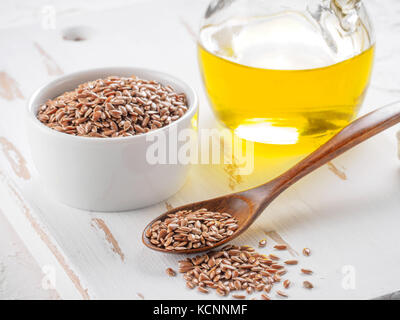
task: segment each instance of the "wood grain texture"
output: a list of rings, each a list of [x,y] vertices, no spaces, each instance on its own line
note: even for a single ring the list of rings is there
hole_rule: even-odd
[[[118,255],[121,259],[121,261],[125,261],[125,256],[120,247],[117,240],[116,239],[103,219],[97,218],[93,218],[92,221],[92,225],[93,225],[97,228],[103,232],[106,240],[110,245],[111,246],[111,250]]]
[[[343,180],[347,180],[347,177],[345,172],[343,171],[345,170],[341,170],[332,162],[328,162],[327,167],[328,165],[329,170],[332,172],[341,179]]]
[[[46,299],[57,300],[59,297],[56,291],[47,286],[43,286],[45,275],[29,252],[11,226],[0,210],[0,236],[2,240],[0,242],[0,300]]]
[[[213,128],[217,126],[205,95],[197,65],[197,54],[192,37],[182,25],[181,18],[195,31],[207,1],[168,0],[128,1],[123,7],[101,10],[102,1],[96,1],[97,11],[93,12],[88,4],[81,11],[82,1],[76,2],[77,10],[57,15],[56,30],[43,30],[36,18],[0,31],[2,44],[0,68],[15,80],[24,99],[15,97],[11,100],[1,97],[0,136],[10,140],[24,158],[31,178],[27,180],[18,177],[2,151],[0,158],[0,167],[28,207],[35,220],[51,239],[52,243],[64,258],[67,268],[55,256],[49,244],[42,240],[7,187],[1,184],[0,207],[40,264],[53,264],[57,271],[57,290],[62,298],[86,298],[85,292],[91,299],[110,298],[133,299],[205,299],[220,298],[213,294],[205,295],[187,289],[182,279],[165,277],[166,267],[176,267],[181,255],[167,255],[149,250],[141,244],[141,233],[147,223],[165,211],[165,203],[130,212],[112,213],[87,212],[69,208],[57,202],[40,182],[40,178],[32,165],[23,125],[24,105],[28,96],[41,85],[54,78],[43,63],[43,58],[31,43],[33,38],[62,69],[64,73],[95,67],[114,65],[139,65],[174,74],[195,87],[200,98],[199,128]],[[314,290],[306,291],[300,287],[304,278],[293,269],[289,277],[293,285],[290,297],[300,299],[349,298],[368,299],[398,290],[400,283],[395,281],[400,260],[400,253],[394,244],[398,242],[400,175],[394,132],[390,130],[375,137],[335,159],[334,163],[337,168],[346,168],[347,181],[340,179],[324,166],[307,176],[280,195],[265,211],[246,233],[234,240],[235,244],[255,245],[269,232],[276,232],[298,253],[305,247],[311,247],[313,254],[309,257],[299,256],[300,264],[313,270]],[[397,0],[384,1],[371,0],[366,3],[374,14],[378,40],[375,70],[362,113],[400,99],[399,80],[396,73],[399,65],[400,43],[393,40],[393,31],[398,30],[396,10],[400,10],[400,5]],[[229,175],[224,169],[224,165],[200,165],[194,167],[183,189],[166,201],[174,207],[223,195],[232,192]],[[233,187],[238,191],[259,185],[276,177],[299,161],[299,157],[276,158],[263,154],[255,157],[255,170],[251,175],[245,176]],[[89,26],[95,32],[84,41],[75,42],[63,40],[62,33],[65,28],[79,25]],[[104,232],[91,226],[92,219],[104,219],[124,255],[124,263],[104,236]],[[342,285],[347,265],[355,268],[356,284],[355,289],[345,289]],[[260,253],[274,252],[272,239]],[[80,286],[76,286],[68,273],[70,269],[79,279]],[[385,272],[378,277],[370,277],[384,264]],[[291,259],[290,252],[284,252],[281,259]],[[40,6],[32,9],[32,14],[40,11]],[[64,8],[57,7],[57,12],[64,12]],[[19,13],[17,21],[24,21]],[[175,40],[171,46],[171,34]]]
[[[7,73],[3,71],[1,72],[0,73],[0,97],[7,100],[21,99],[25,99],[21,91],[17,82]]]
[[[6,159],[8,160],[9,164],[16,175],[20,178],[26,180],[30,180],[30,173],[27,167],[26,161],[20,152],[8,139],[4,137],[0,137],[0,146]]]
[[[53,58],[36,42],[32,43],[41,56],[44,64],[46,68],[48,75],[53,76],[61,75],[64,73],[63,72],[59,66]]]

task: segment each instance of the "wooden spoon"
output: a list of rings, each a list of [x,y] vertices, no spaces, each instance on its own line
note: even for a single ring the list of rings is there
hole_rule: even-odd
[[[327,142],[287,171],[276,178],[262,185],[240,192],[235,193],[204,201],[189,204],[172,209],[158,217],[148,224],[145,229],[142,236],[143,243],[148,247],[158,251],[172,253],[193,253],[206,251],[230,241],[235,238],[250,227],[251,225],[270,203],[282,192],[301,178],[348,150],[362,142],[399,122],[400,122],[400,102],[395,103],[378,109],[354,121],[344,128]],[[204,208],[214,212],[227,212],[237,218],[239,227],[234,234],[217,243],[212,247],[203,247],[194,249],[182,250],[167,250],[151,244],[145,233],[148,228],[157,220],[164,220],[167,214],[173,213],[180,210],[191,210],[193,211]]]

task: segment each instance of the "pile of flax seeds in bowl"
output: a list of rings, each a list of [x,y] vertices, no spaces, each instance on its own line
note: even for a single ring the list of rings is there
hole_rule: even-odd
[[[206,294],[213,290],[220,296],[227,296],[232,292],[232,298],[239,299],[246,299],[248,295],[259,292],[262,300],[270,300],[273,287],[279,285],[280,289],[274,290],[277,296],[285,298],[289,297],[288,290],[292,284],[290,280],[285,277],[291,266],[298,264],[298,260],[286,260],[282,262],[280,257],[275,254],[262,254],[249,246],[226,245],[220,249],[211,251],[207,253],[179,261],[179,273],[182,273],[187,287],[191,289],[197,288],[199,292]],[[206,209],[200,209],[195,211],[182,210],[167,215],[167,219],[155,221],[146,231],[145,235],[154,246],[171,251],[179,251],[194,248],[211,247],[233,234],[238,228],[238,220],[229,213],[210,212]],[[286,244],[275,244],[274,249],[278,251],[283,251],[288,249]],[[312,270],[301,268],[299,272],[308,277],[313,274]],[[303,288],[312,289],[314,285],[309,281],[303,281]],[[172,277],[177,275],[173,268],[167,268],[166,273]],[[259,241],[259,248],[264,248],[267,244],[267,240],[263,239]],[[303,256],[309,256],[312,252],[307,248],[303,248]]]
[[[36,117],[45,125],[54,130],[71,135],[89,137],[103,138],[126,137],[142,134],[167,126],[180,118],[187,112],[188,108],[185,94],[176,92],[170,85],[164,86],[153,80],[145,80],[134,76],[126,77],[111,76],[104,79],[99,79],[81,84],[75,89],[64,93],[40,106]]]

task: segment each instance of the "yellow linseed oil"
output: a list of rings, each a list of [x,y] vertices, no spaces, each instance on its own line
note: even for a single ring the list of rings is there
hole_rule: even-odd
[[[199,59],[206,90],[217,118],[242,138],[262,143],[276,145],[289,145],[298,144],[308,149],[310,145],[318,146],[350,122],[356,115],[363,100],[370,76],[374,53],[374,46],[353,55],[344,50],[335,55],[326,47],[326,43],[306,28],[302,28],[302,22],[296,17],[285,16],[280,23],[291,25],[286,34],[276,36],[270,20],[247,21],[238,23],[227,22],[224,26],[206,26],[200,32]],[[280,40],[289,34],[293,38],[282,43]],[[289,45],[289,40],[295,43]]]

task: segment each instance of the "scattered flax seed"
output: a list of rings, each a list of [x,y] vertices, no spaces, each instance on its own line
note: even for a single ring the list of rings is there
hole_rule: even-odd
[[[271,300],[269,296],[265,294],[261,294],[261,298],[264,300]]]
[[[284,279],[283,286],[285,289],[289,288],[289,287],[291,283],[287,278],[285,281]]]
[[[203,287],[199,286],[198,288],[198,292],[199,291],[202,293],[209,293],[209,290]]]
[[[271,289],[272,289],[272,285],[270,284],[269,284],[265,286],[264,289],[265,292],[270,293]]]
[[[277,275],[281,276],[287,273],[287,270],[285,269],[283,269],[276,272]]]
[[[312,251],[308,248],[304,248],[303,251],[302,250],[304,256],[310,256],[311,252]]]
[[[281,277],[279,275],[275,274],[273,276],[273,281],[276,282],[280,282],[281,281]]]
[[[278,260],[281,259],[277,256],[273,254],[269,254],[269,258],[273,260]]]
[[[305,274],[308,274],[309,275],[313,273],[313,271],[308,269],[301,269],[301,272]]]
[[[278,291],[277,289],[276,294],[282,297],[287,297],[289,296],[285,293],[279,290]]]
[[[144,299],[144,298],[143,294],[139,293],[137,293],[138,298],[142,299],[143,301]]]
[[[126,137],[145,133],[169,125],[184,115],[188,109],[185,94],[176,92],[171,86],[164,86],[155,81],[140,79],[134,76],[126,77],[111,76],[104,79],[93,80],[82,84],[72,91],[66,92],[40,106],[37,117],[44,125],[63,133],[78,136],[106,138],[117,137]]]
[[[176,276],[176,272],[171,268],[167,268],[166,271],[167,275],[172,276],[170,277]]]
[[[280,250],[285,250],[287,249],[287,245],[283,244],[278,244],[274,246],[275,249]]]
[[[314,287],[312,283],[308,281],[304,281],[303,284],[304,288],[311,289]]]
[[[232,297],[236,299],[246,299],[246,296],[245,295],[241,295],[233,294]]]
[[[153,223],[151,227],[146,230],[145,234],[151,243],[159,248],[163,248],[169,251],[179,251],[189,249],[194,249],[204,247],[211,247],[232,235],[238,228],[238,222],[236,218],[227,213],[211,212],[206,209],[200,209],[195,211],[190,211],[184,210],[169,214],[167,218],[163,221],[159,220]],[[209,261],[209,268],[213,268],[213,261]]]
[[[298,263],[298,261],[296,260],[288,260],[284,262],[285,264],[290,265],[297,265]]]
[[[263,239],[259,241],[259,247],[265,247],[267,243],[267,240],[265,239]]]
[[[216,291],[218,295],[222,296],[226,296],[227,293],[222,289],[221,288],[217,288]]]

